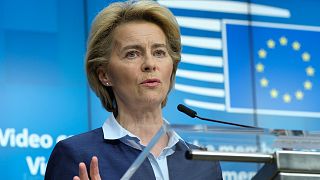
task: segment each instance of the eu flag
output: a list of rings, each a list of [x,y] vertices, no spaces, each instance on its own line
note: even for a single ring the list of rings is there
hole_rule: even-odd
[[[227,94],[226,103],[229,111],[240,112],[248,112],[255,108],[259,112],[267,114],[284,114],[292,113],[309,116],[319,117],[320,113],[320,101],[316,100],[320,98],[320,77],[319,73],[320,67],[320,49],[318,44],[320,41],[320,27],[315,27],[256,22],[248,23],[244,21],[226,21],[224,24],[224,37],[225,47],[224,57],[226,61],[225,65],[226,83],[226,90]]]

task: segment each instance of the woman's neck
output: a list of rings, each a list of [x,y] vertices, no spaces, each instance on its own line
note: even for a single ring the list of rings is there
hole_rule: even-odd
[[[119,123],[124,128],[133,134],[140,138],[141,142],[140,141],[141,144],[146,146],[163,125],[162,112],[161,107],[159,107],[159,108],[151,110],[150,109],[146,110],[147,109],[141,110],[130,110],[123,108],[118,108],[118,115],[116,118]],[[167,135],[166,135],[160,138],[160,139],[151,152],[156,156],[158,156],[165,147],[167,146],[169,137],[168,139]]]

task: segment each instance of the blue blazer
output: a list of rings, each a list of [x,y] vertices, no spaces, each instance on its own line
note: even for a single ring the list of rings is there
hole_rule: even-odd
[[[102,127],[83,134],[77,135],[59,142],[56,145],[51,155],[46,169],[45,180],[72,180],[73,176],[78,175],[78,166],[81,161],[86,163],[88,171],[92,156],[97,156],[99,161],[99,170],[101,178],[107,180],[119,180],[133,162],[142,151],[130,147],[118,140],[104,140]],[[214,180],[218,180],[222,179],[222,175],[220,166],[218,162],[208,161],[201,161],[187,160],[185,157],[185,152],[187,151],[187,147],[182,142],[178,142],[176,145],[175,153],[167,157],[167,160],[170,180],[189,180],[206,180],[210,179]],[[150,180],[155,178],[152,167],[148,159],[146,159],[131,179],[135,179],[139,180],[146,179]]]

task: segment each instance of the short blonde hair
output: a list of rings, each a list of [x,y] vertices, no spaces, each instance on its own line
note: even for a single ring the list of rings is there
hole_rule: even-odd
[[[159,26],[164,32],[167,41],[169,54],[173,61],[173,70],[172,70],[170,87],[168,93],[172,89],[175,81],[176,70],[181,58],[181,45],[180,30],[177,22],[173,14],[166,8],[153,1],[146,0],[142,1],[135,1],[119,2],[113,3],[104,9],[96,16],[91,28],[90,37],[89,35],[86,57],[86,69],[89,85],[100,99],[102,104],[107,111],[117,113],[117,106],[115,97],[112,88],[103,85],[100,81],[98,75],[98,67],[106,67],[109,61],[113,47],[114,30],[120,25],[126,23],[134,21],[145,21],[153,23]],[[168,94],[162,104],[163,108],[166,104]]]

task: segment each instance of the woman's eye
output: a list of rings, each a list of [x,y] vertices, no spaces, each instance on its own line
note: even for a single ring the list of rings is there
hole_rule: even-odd
[[[135,58],[139,56],[139,52],[137,51],[130,51],[125,54],[125,58],[131,59]]]
[[[166,55],[166,51],[162,50],[155,50],[157,51],[153,51],[155,52],[153,53],[155,57],[165,57]]]

